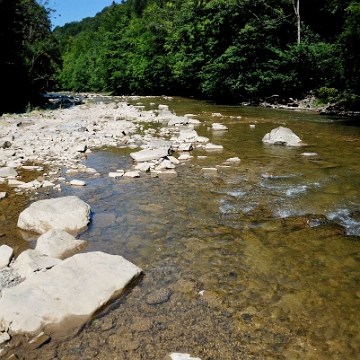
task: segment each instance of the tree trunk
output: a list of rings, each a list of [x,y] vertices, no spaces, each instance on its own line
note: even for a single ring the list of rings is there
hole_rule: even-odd
[[[297,43],[300,44],[301,38],[301,32],[300,28],[301,24],[300,19],[300,0],[293,0],[294,11],[297,18]]]

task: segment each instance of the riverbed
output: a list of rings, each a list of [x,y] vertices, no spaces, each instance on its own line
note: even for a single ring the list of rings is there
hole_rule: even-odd
[[[92,219],[89,228],[78,236],[91,243],[85,251],[99,250],[123,256],[144,270],[144,277],[122,296],[92,318],[78,333],[62,339],[54,339],[33,352],[18,344],[16,352],[21,359],[161,359],[170,352],[189,353],[203,359],[357,359],[360,352],[360,336],[358,320],[360,315],[360,191],[360,126],[346,119],[325,117],[301,112],[247,107],[219,106],[202,101],[180,98],[147,98],[128,98],[129,103],[150,111],[165,103],[177,115],[193,114],[200,122],[195,128],[199,135],[208,137],[212,143],[223,145],[223,150],[211,151],[195,148],[190,154],[194,157],[176,166],[177,176],[167,175],[155,178],[146,173],[135,179],[109,178],[109,172],[133,167],[128,147],[106,147],[92,152],[84,162],[86,166],[97,169],[99,177],[78,173],[77,178],[87,181],[85,187],[64,187],[61,193],[50,190],[39,194],[38,198],[75,195],[91,205]],[[7,238],[12,231],[17,253],[33,245],[34,236],[21,234],[16,229],[16,214],[33,200],[9,193],[13,206],[11,211],[1,208]],[[306,147],[294,148],[264,145],[261,140],[264,135],[278,126],[288,127],[306,143]],[[210,127],[216,121],[228,126],[229,131],[213,132]],[[164,293],[169,294],[163,301],[153,305],[148,297]],[[159,123],[144,123],[142,128],[159,130]],[[227,162],[231,157],[240,157],[240,162]],[[64,169],[62,176],[69,178]]]

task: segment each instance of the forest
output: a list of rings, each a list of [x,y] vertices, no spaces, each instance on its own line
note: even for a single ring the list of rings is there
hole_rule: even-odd
[[[117,95],[129,94],[144,95],[178,95],[204,98],[223,103],[237,103],[270,99],[275,95],[280,99],[301,98],[313,93],[323,103],[333,102],[346,109],[360,109],[360,2],[351,0],[129,0],[119,3],[114,2],[93,17],[52,29],[50,19],[51,10],[33,0],[0,0],[0,37],[4,48],[1,67],[3,74],[12,75],[4,82],[7,94],[17,93],[23,102],[32,101],[36,94],[49,90],[101,92]]]

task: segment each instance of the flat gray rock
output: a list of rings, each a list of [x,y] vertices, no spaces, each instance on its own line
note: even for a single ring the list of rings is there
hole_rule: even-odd
[[[148,149],[166,149],[170,152],[172,149],[172,142],[170,141],[158,139],[151,139],[148,145]]]
[[[132,153],[129,155],[137,162],[144,162],[158,159],[162,157],[165,157],[169,155],[169,149],[165,148],[166,149],[162,148],[158,149],[147,149]]]
[[[0,301],[0,326],[10,326],[9,334],[36,334],[42,331],[49,332],[80,325],[90,318],[92,314],[121,292],[127,285],[141,274],[141,269],[120,256],[107,254],[100,252],[92,252],[75,255],[63,261],[49,271],[40,273],[27,279],[16,287],[3,290],[2,297]]]
[[[64,259],[68,257],[77,253],[88,245],[88,242],[83,240],[78,240],[73,236],[61,229],[51,229],[37,239],[37,243],[35,249],[36,250],[51,257],[60,259]]]
[[[148,295],[146,301],[149,305],[155,305],[167,302],[170,299],[171,293],[170,289],[162,288],[161,289],[155,290]]]
[[[33,231],[40,234],[44,233],[51,229],[61,229],[71,233],[86,228],[90,220],[90,206],[75,196],[69,196],[67,197],[63,197],[37,201],[32,204],[19,215],[17,226],[24,230]]]

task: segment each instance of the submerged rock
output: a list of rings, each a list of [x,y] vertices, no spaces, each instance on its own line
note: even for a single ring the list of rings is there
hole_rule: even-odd
[[[149,294],[146,301],[148,305],[154,305],[164,303],[168,301],[171,295],[171,291],[170,290],[165,288],[160,288],[162,289],[156,290],[154,291]]]

